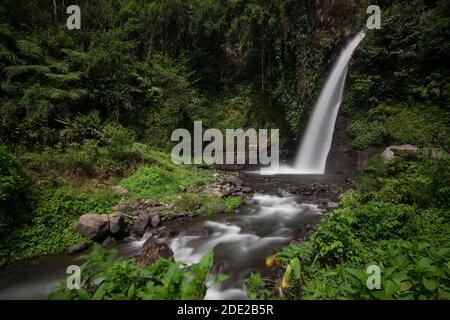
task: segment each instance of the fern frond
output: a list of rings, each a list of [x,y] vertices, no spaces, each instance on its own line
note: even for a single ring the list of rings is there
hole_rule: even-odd
[[[61,49],[61,53],[68,57],[73,58],[81,58],[85,57],[85,53],[78,51],[70,49]]]
[[[17,76],[32,72],[38,74],[42,74],[51,73],[51,71],[48,67],[39,65],[27,65],[23,66],[10,66],[5,68],[6,75],[8,79],[11,79]]]
[[[54,81],[58,83],[75,82],[79,81],[81,76],[80,72],[74,72],[66,74],[61,74],[47,73],[46,76],[48,79]]]
[[[9,49],[2,45],[0,45],[0,61],[3,61],[7,63],[8,64],[18,64],[21,62],[19,58],[12,52],[8,50]]]
[[[31,59],[38,60],[42,58],[43,54],[42,50],[39,45],[33,42],[26,40],[19,40],[15,43],[20,53],[24,56]]]

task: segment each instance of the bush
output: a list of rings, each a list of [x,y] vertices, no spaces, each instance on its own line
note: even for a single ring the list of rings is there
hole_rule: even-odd
[[[377,159],[372,159],[360,183],[358,190],[349,190],[342,198],[340,208],[327,215],[317,228],[311,239],[304,243],[285,248],[272,259],[291,266],[295,259],[301,261],[296,281],[283,281],[282,290],[285,297],[294,299],[450,299],[449,259],[450,250],[448,243],[450,232],[448,225],[450,218],[448,207],[448,186],[450,182],[447,172],[449,157],[445,156],[434,159],[421,155],[418,160],[408,160],[400,158],[385,165]],[[381,290],[368,290],[366,284],[368,276],[365,269],[370,265],[378,265],[381,269]],[[284,279],[289,278],[293,267],[287,266]],[[274,289],[272,295],[277,295]]]
[[[50,190],[45,191],[43,195],[37,202],[35,210],[30,212],[28,224],[20,226],[15,226],[9,229],[9,233],[5,236],[0,245],[0,260],[6,260],[6,262],[11,263],[33,258],[38,256],[58,254],[74,245],[88,242],[84,237],[79,234],[73,232],[73,228],[80,215],[87,213],[108,213],[113,205],[117,204],[121,197],[111,192],[89,190],[82,192],[73,190],[69,188],[62,188],[56,191]]]
[[[213,262],[213,256],[212,251],[207,252],[198,264],[187,267],[170,259],[161,258],[148,267],[139,266],[134,259],[124,260],[117,258],[115,251],[106,251],[97,245],[91,254],[85,257],[86,261],[81,267],[81,282],[82,288],[78,290],[67,290],[66,280],[62,282],[60,288],[50,295],[50,299],[61,300],[84,300],[88,299],[97,300],[156,300],[203,299],[206,292],[206,281],[210,273]],[[220,275],[219,280],[225,278]]]
[[[11,154],[7,150],[5,146],[0,146],[0,239],[6,234],[6,230],[11,229],[12,225],[20,225],[28,217],[32,215],[32,183],[26,176],[19,165]]]

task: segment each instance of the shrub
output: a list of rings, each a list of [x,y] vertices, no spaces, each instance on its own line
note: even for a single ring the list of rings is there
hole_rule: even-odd
[[[6,230],[10,228],[13,223],[16,225],[22,223],[27,217],[32,215],[32,192],[31,182],[26,176],[19,165],[15,160],[11,154],[7,151],[6,147],[0,146],[0,238],[3,238]]]
[[[50,295],[50,299],[74,300],[78,299],[83,300],[89,299],[96,300],[128,300],[137,299],[148,300],[203,299],[206,292],[206,281],[209,275],[213,262],[213,256],[212,251],[205,253],[200,262],[189,267],[169,259],[161,258],[148,267],[139,266],[134,259],[124,260],[117,258],[115,251],[106,251],[97,245],[90,255],[83,257],[87,260],[81,267],[81,282],[82,288],[78,290],[68,290],[65,281],[62,282],[60,288]],[[217,279],[224,279],[223,275]]]

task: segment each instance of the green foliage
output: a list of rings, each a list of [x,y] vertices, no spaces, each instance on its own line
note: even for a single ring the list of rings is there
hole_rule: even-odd
[[[383,31],[370,31],[360,45],[349,69],[350,83],[343,110],[354,120],[348,129],[352,137],[354,146],[361,149],[374,145],[380,145],[388,143],[413,143],[421,146],[430,145],[449,149],[447,143],[449,115],[449,74],[444,61],[448,59],[448,53],[442,52],[442,46],[449,41],[444,39],[450,32],[447,13],[448,5],[446,1],[435,1],[432,5],[420,0],[413,1],[399,1],[386,6],[383,15]],[[439,45],[436,41],[443,41]]]
[[[241,205],[242,201],[242,199],[241,197],[233,196],[234,197],[229,197],[226,199],[224,204],[226,213],[230,213],[234,210],[233,209]]]
[[[67,188],[62,188],[56,191],[48,190],[38,202],[33,211],[27,213],[30,220],[26,225],[12,225],[9,230],[8,234],[3,238],[0,247],[0,259],[4,260],[10,263],[45,255],[53,255],[61,252],[74,245],[87,242],[87,240],[80,235],[73,232],[73,228],[75,223],[82,214],[90,212],[95,213],[104,213],[110,211],[111,206],[118,203],[120,199],[116,194],[104,191],[88,191],[82,192]]]
[[[12,155],[7,151],[6,147],[0,145],[0,240],[5,236],[7,231],[15,224],[21,224],[29,213],[32,203],[33,192],[30,181]]]
[[[213,256],[212,251],[205,253],[200,262],[189,267],[183,265],[170,259],[161,258],[149,266],[140,266],[133,259],[125,260],[119,259],[114,251],[106,251],[97,245],[90,255],[82,258],[86,260],[81,267],[81,282],[82,288],[78,290],[68,290],[65,281],[62,282],[60,288],[50,295],[50,299],[61,300],[132,300],[136,299],[149,300],[187,299],[192,300],[203,299],[206,292],[206,284],[213,262]]]
[[[251,273],[250,275],[245,281],[247,295],[249,299],[254,300],[261,299],[259,300],[269,299],[271,296],[271,292],[270,290],[266,288],[266,284],[264,279],[263,279],[259,273]]]
[[[150,198],[159,198],[174,193],[178,191],[178,185],[173,172],[171,172],[157,166],[153,166],[151,167],[145,167],[141,168],[132,176],[122,182],[121,185],[130,191],[137,194],[139,197]]]
[[[368,112],[365,118],[353,121],[347,129],[348,133],[353,137],[353,144],[356,148],[363,149],[373,145],[380,145],[392,142],[415,144],[419,146],[426,146],[445,147],[445,137],[448,136],[448,123],[450,118],[448,113],[435,107],[422,105],[418,106],[408,107],[400,105],[389,105],[381,104]],[[421,131],[416,129],[421,127]]]
[[[450,234],[447,227],[450,220],[448,186],[450,178],[445,172],[449,165],[448,156],[431,159],[424,157],[418,160],[404,159],[400,158],[388,164],[383,164],[378,160],[374,160],[361,180],[358,190],[351,190],[344,195],[340,203],[341,207],[327,215],[317,228],[311,239],[304,244],[288,246],[275,256],[287,265],[282,286],[285,298],[293,299],[448,299],[450,294],[448,276],[448,268],[450,249],[447,244]],[[366,284],[367,278],[366,267],[375,264],[381,267],[381,290],[368,290]],[[300,270],[301,277],[295,276],[295,270]]]

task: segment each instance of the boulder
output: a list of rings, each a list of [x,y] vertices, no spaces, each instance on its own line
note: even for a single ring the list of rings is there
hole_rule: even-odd
[[[221,189],[222,197],[227,197],[231,195],[232,195],[233,191],[234,190],[230,187],[225,186]]]
[[[222,184],[230,184],[234,186],[241,186],[243,185],[243,181],[235,176],[233,175],[227,175],[222,178]]]
[[[83,235],[88,239],[101,242],[109,235],[109,216],[105,214],[83,214],[79,219],[74,229],[77,232]]]
[[[106,248],[112,246],[114,243],[114,239],[110,237],[108,237],[102,242],[102,246]]]
[[[406,144],[404,145],[393,145],[386,148],[381,155],[385,163],[389,162],[397,156],[399,156],[407,158],[416,158],[417,156],[418,149],[417,147],[413,145]]]
[[[242,190],[243,193],[252,193],[253,192],[252,188],[248,187],[243,187]]]
[[[135,219],[132,228],[133,231],[138,235],[142,236],[145,232],[145,231],[151,220],[151,218],[150,214],[146,213],[143,213],[136,217]]]
[[[148,265],[153,263],[160,258],[163,257],[167,258],[172,256],[172,251],[168,245],[154,238],[149,238],[144,245],[141,253],[138,259],[137,259],[140,264],[144,265]]]
[[[328,202],[326,207],[328,211],[331,211],[339,208],[339,204],[334,202],[330,202],[332,201]]]
[[[156,227],[161,223],[161,219],[159,215],[153,215],[152,217],[151,215],[150,223],[152,227]]]
[[[114,236],[119,236],[124,234],[127,227],[124,217],[121,213],[117,212],[116,213],[110,214],[109,217],[109,230],[111,235]]]

